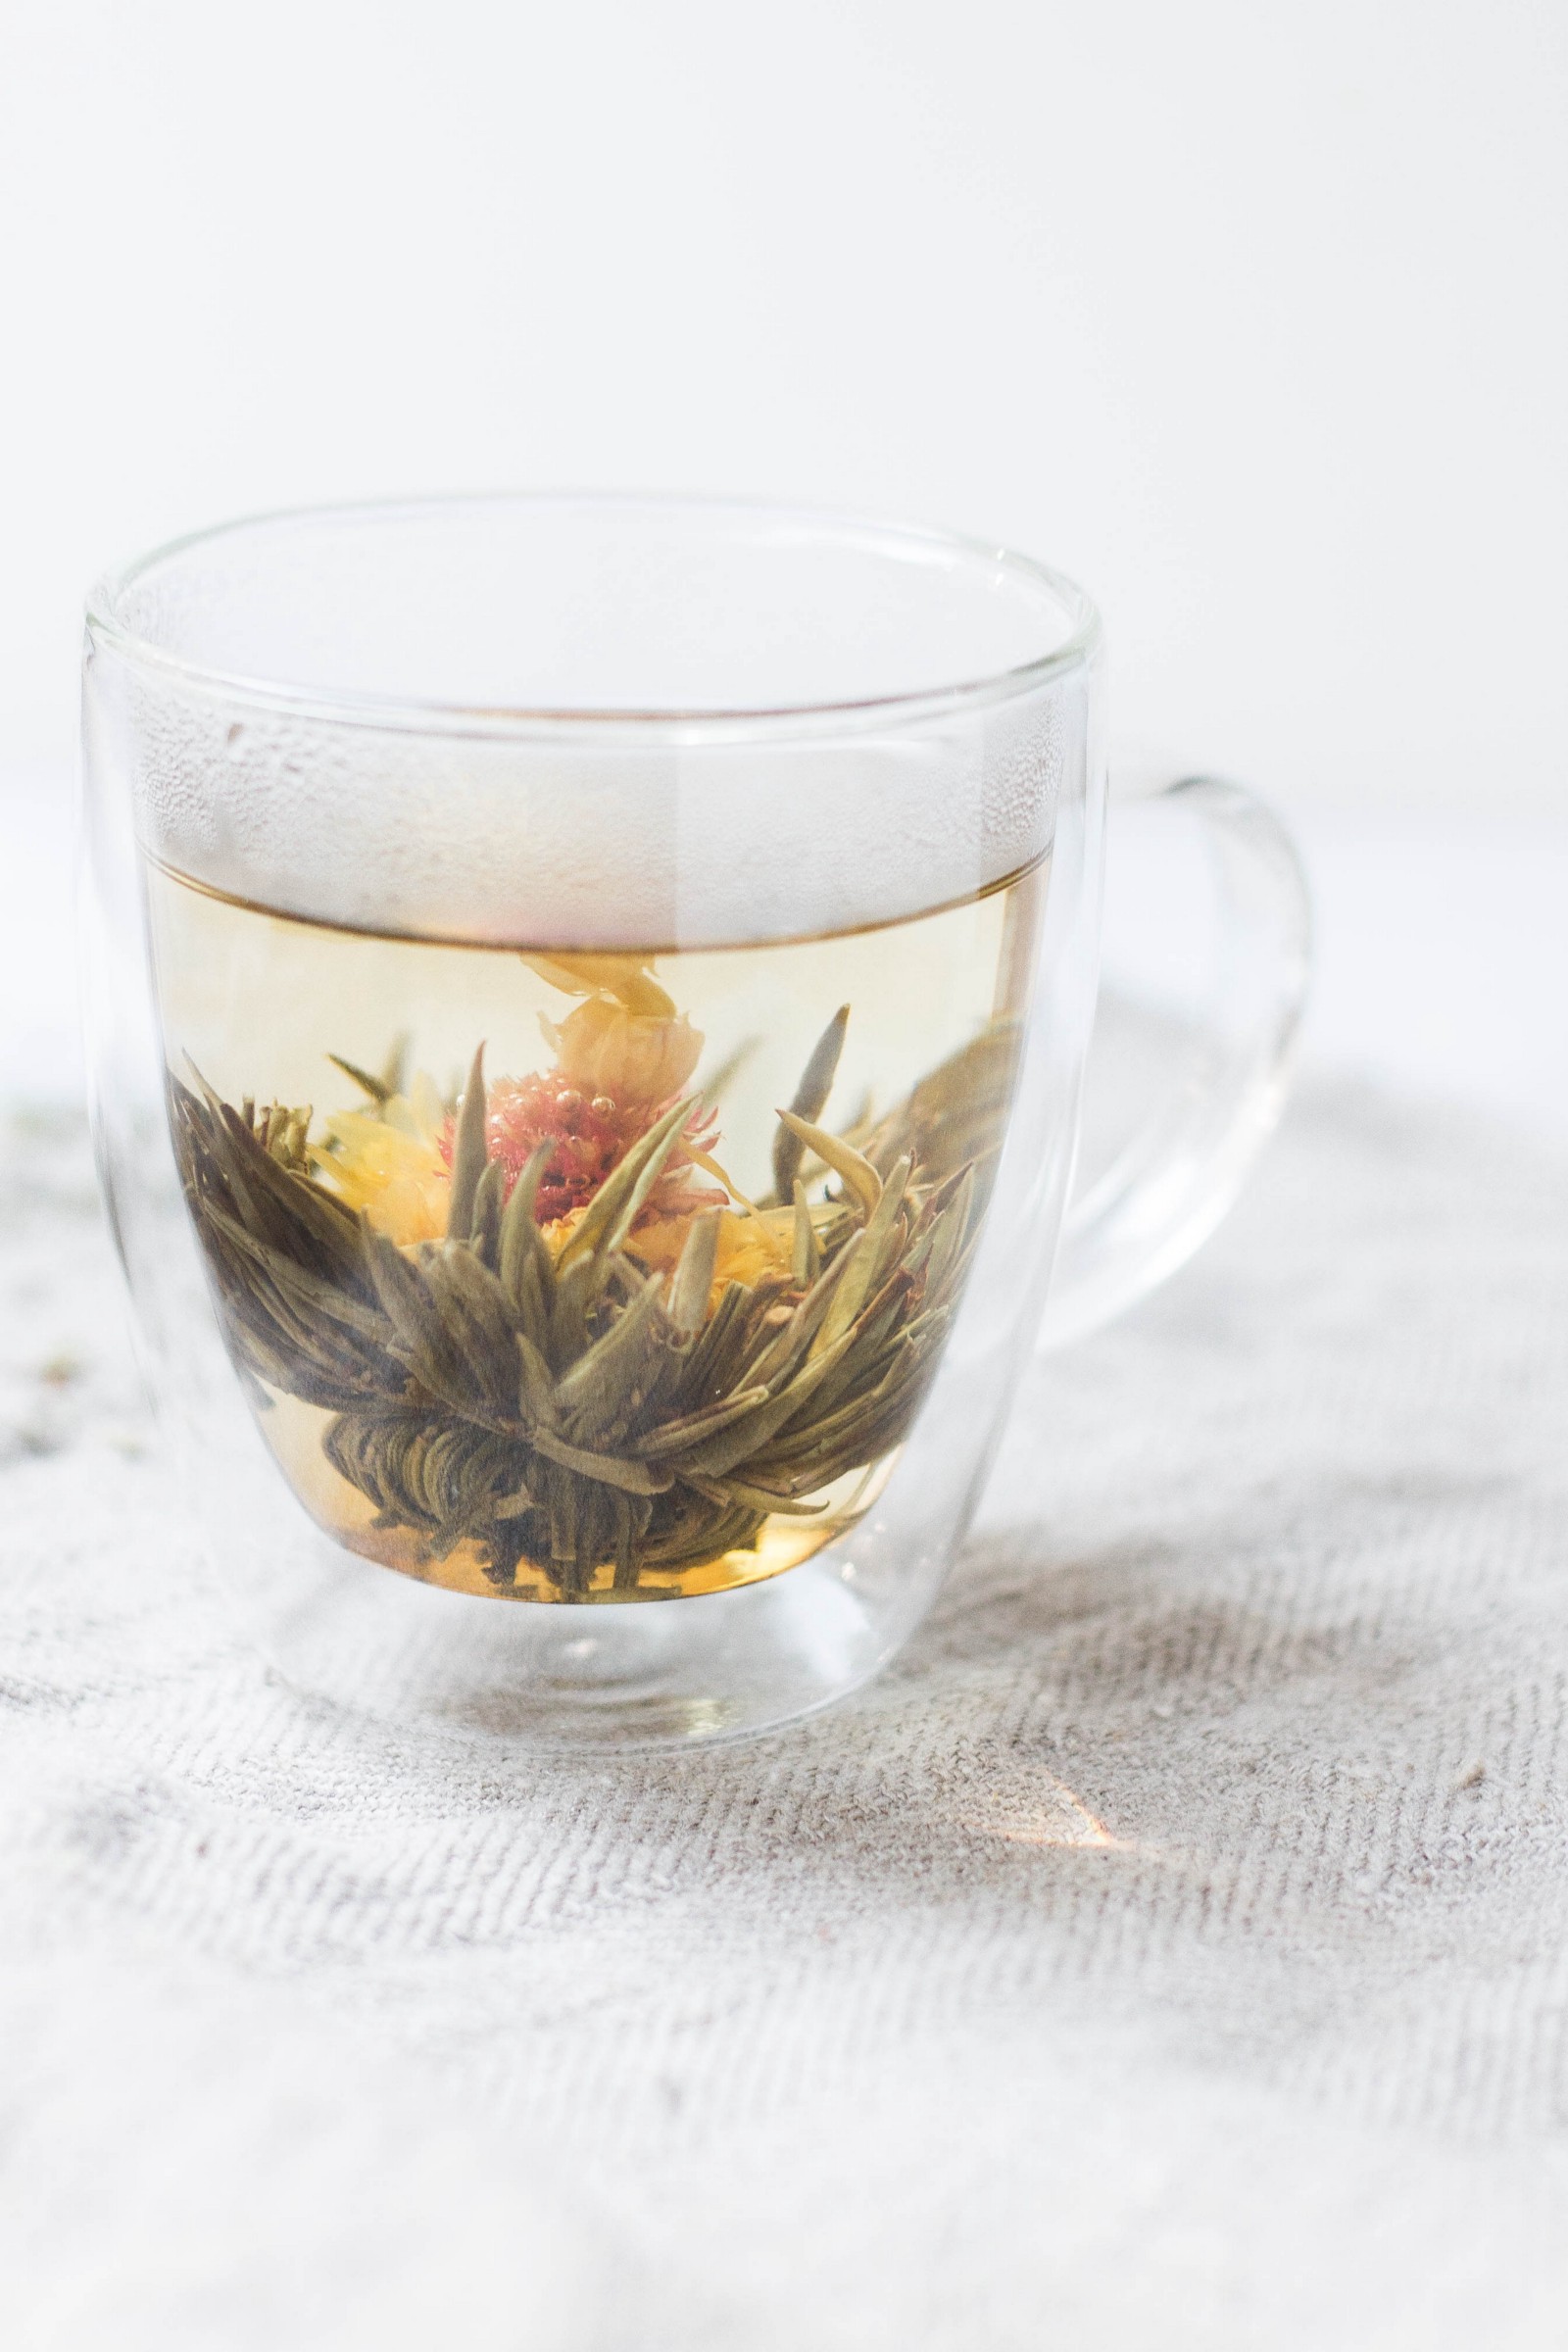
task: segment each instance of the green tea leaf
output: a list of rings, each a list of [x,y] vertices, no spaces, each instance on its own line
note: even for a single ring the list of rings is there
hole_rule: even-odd
[[[848,1004],[840,1006],[811,1052],[790,1106],[791,1119],[783,1120],[773,1150],[774,1200],[783,1206],[792,1200],[806,1142],[796,1122],[818,1122],[829,1097],[840,1060],[851,1008]]]
[[[573,1446],[550,1432],[541,1430],[534,1437],[535,1447],[551,1460],[588,1480],[642,1494],[655,1494],[664,1492],[672,1482],[672,1476],[638,1461],[593,1451]]]
[[[679,1334],[695,1334],[707,1315],[716,1259],[720,1211],[710,1210],[698,1214],[690,1226],[672,1281],[668,1312],[671,1323]]]
[[[338,1068],[377,1105],[387,1102],[395,1090],[382,1079],[368,1073],[345,1057],[330,1053],[326,1058]]]
[[[835,1136],[789,1111],[781,1111],[777,1115],[788,1130],[840,1176],[866,1217],[873,1213],[883,1191],[881,1180],[872,1164],[851,1146]]]
[[[572,1266],[587,1256],[599,1257],[619,1247],[660,1175],[692,1107],[692,1098],[686,1098],[676,1103],[636,1143],[598,1190],[562,1251],[556,1266],[563,1276]]]
[[[487,1160],[486,1097],[483,1073],[483,1044],[476,1051],[459,1112],[454,1142],[447,1237],[460,1241],[469,1239],[476,1194]]]

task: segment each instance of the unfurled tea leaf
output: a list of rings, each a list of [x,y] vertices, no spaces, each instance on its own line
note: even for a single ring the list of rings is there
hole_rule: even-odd
[[[669,1318],[677,1334],[695,1334],[707,1315],[716,1259],[720,1212],[710,1209],[699,1214],[691,1223],[671,1286]]]
[[[690,1098],[675,1103],[626,1155],[601,1187],[561,1252],[557,1269],[563,1274],[589,1255],[601,1256],[618,1248],[659,1176],[679,1132],[692,1110]]]
[[[842,1178],[864,1214],[869,1215],[874,1210],[881,1194],[881,1180],[872,1164],[846,1142],[789,1111],[780,1111],[778,1115],[785,1128],[804,1146],[808,1147]]]
[[[794,1207],[794,1229],[792,1270],[796,1284],[805,1289],[814,1280],[820,1266],[820,1245],[803,1185],[797,1177],[793,1182]]]
[[[672,1484],[670,1476],[643,1463],[622,1456],[602,1454],[571,1445],[550,1433],[541,1431],[535,1441],[539,1451],[552,1460],[593,1482],[620,1488],[632,1493],[651,1494],[662,1493]]]
[[[486,1100],[483,1072],[483,1044],[475,1052],[460,1110],[454,1143],[448,1224],[448,1238],[461,1241],[469,1238],[475,1199],[487,1159]]]
[[[806,1141],[793,1121],[818,1122],[829,1097],[842,1053],[851,1007],[841,1005],[820,1037],[808,1061],[790,1106],[791,1121],[782,1121],[773,1152],[774,1200],[781,1205],[790,1205]]]
[[[392,1084],[364,1070],[343,1056],[334,1053],[327,1055],[328,1060],[347,1075],[372,1102],[378,1104],[385,1103],[397,1090]]]

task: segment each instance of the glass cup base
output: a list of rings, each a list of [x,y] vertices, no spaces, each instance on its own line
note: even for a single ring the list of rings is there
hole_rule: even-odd
[[[267,1604],[258,1609],[253,1592],[231,1594],[270,1666],[295,1690],[399,1730],[477,1737],[526,1748],[610,1752],[683,1747],[773,1730],[828,1706],[878,1672],[905,1635],[872,1596],[856,1591],[856,1563],[838,1546],[775,1579],[727,1592],[631,1607],[551,1605],[481,1598],[441,1590],[354,1557],[314,1531],[270,1582]]]

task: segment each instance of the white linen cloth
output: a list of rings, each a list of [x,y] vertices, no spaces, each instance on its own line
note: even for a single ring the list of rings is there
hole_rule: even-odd
[[[762,1742],[606,1764],[387,1737],[270,1685],[210,1592],[137,1396],[79,1124],[65,1112],[7,1125],[0,1227],[0,2314],[18,2352],[320,2352],[448,2342],[480,2352],[1023,2347],[1548,2347],[1568,2332],[1568,1152],[1322,1081],[1305,1090],[1239,1209],[1201,1258],[1121,1327],[1031,1371],[973,1543],[935,1618],[882,1682],[822,1719]]]

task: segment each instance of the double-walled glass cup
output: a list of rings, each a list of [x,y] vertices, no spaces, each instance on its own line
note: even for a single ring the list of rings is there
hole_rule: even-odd
[[[219,1574],[265,1654],[296,1685],[380,1715],[579,1744],[680,1741],[752,1731],[814,1710],[873,1675],[917,1625],[951,1565],[992,1457],[1023,1352],[1093,1326],[1182,1259],[1220,1215],[1277,1107],[1305,972],[1305,911],[1290,848],[1255,802],[1211,781],[1179,787],[1217,851],[1228,977],[1180,1085],[1069,1217],[1081,1080],[1095,1010],[1106,755],[1100,624],[1072,584],[1012,553],[931,532],[738,504],[515,497],[277,515],[185,540],[108,579],[90,602],[86,639],[84,953],[97,1152],[151,1377]]]

